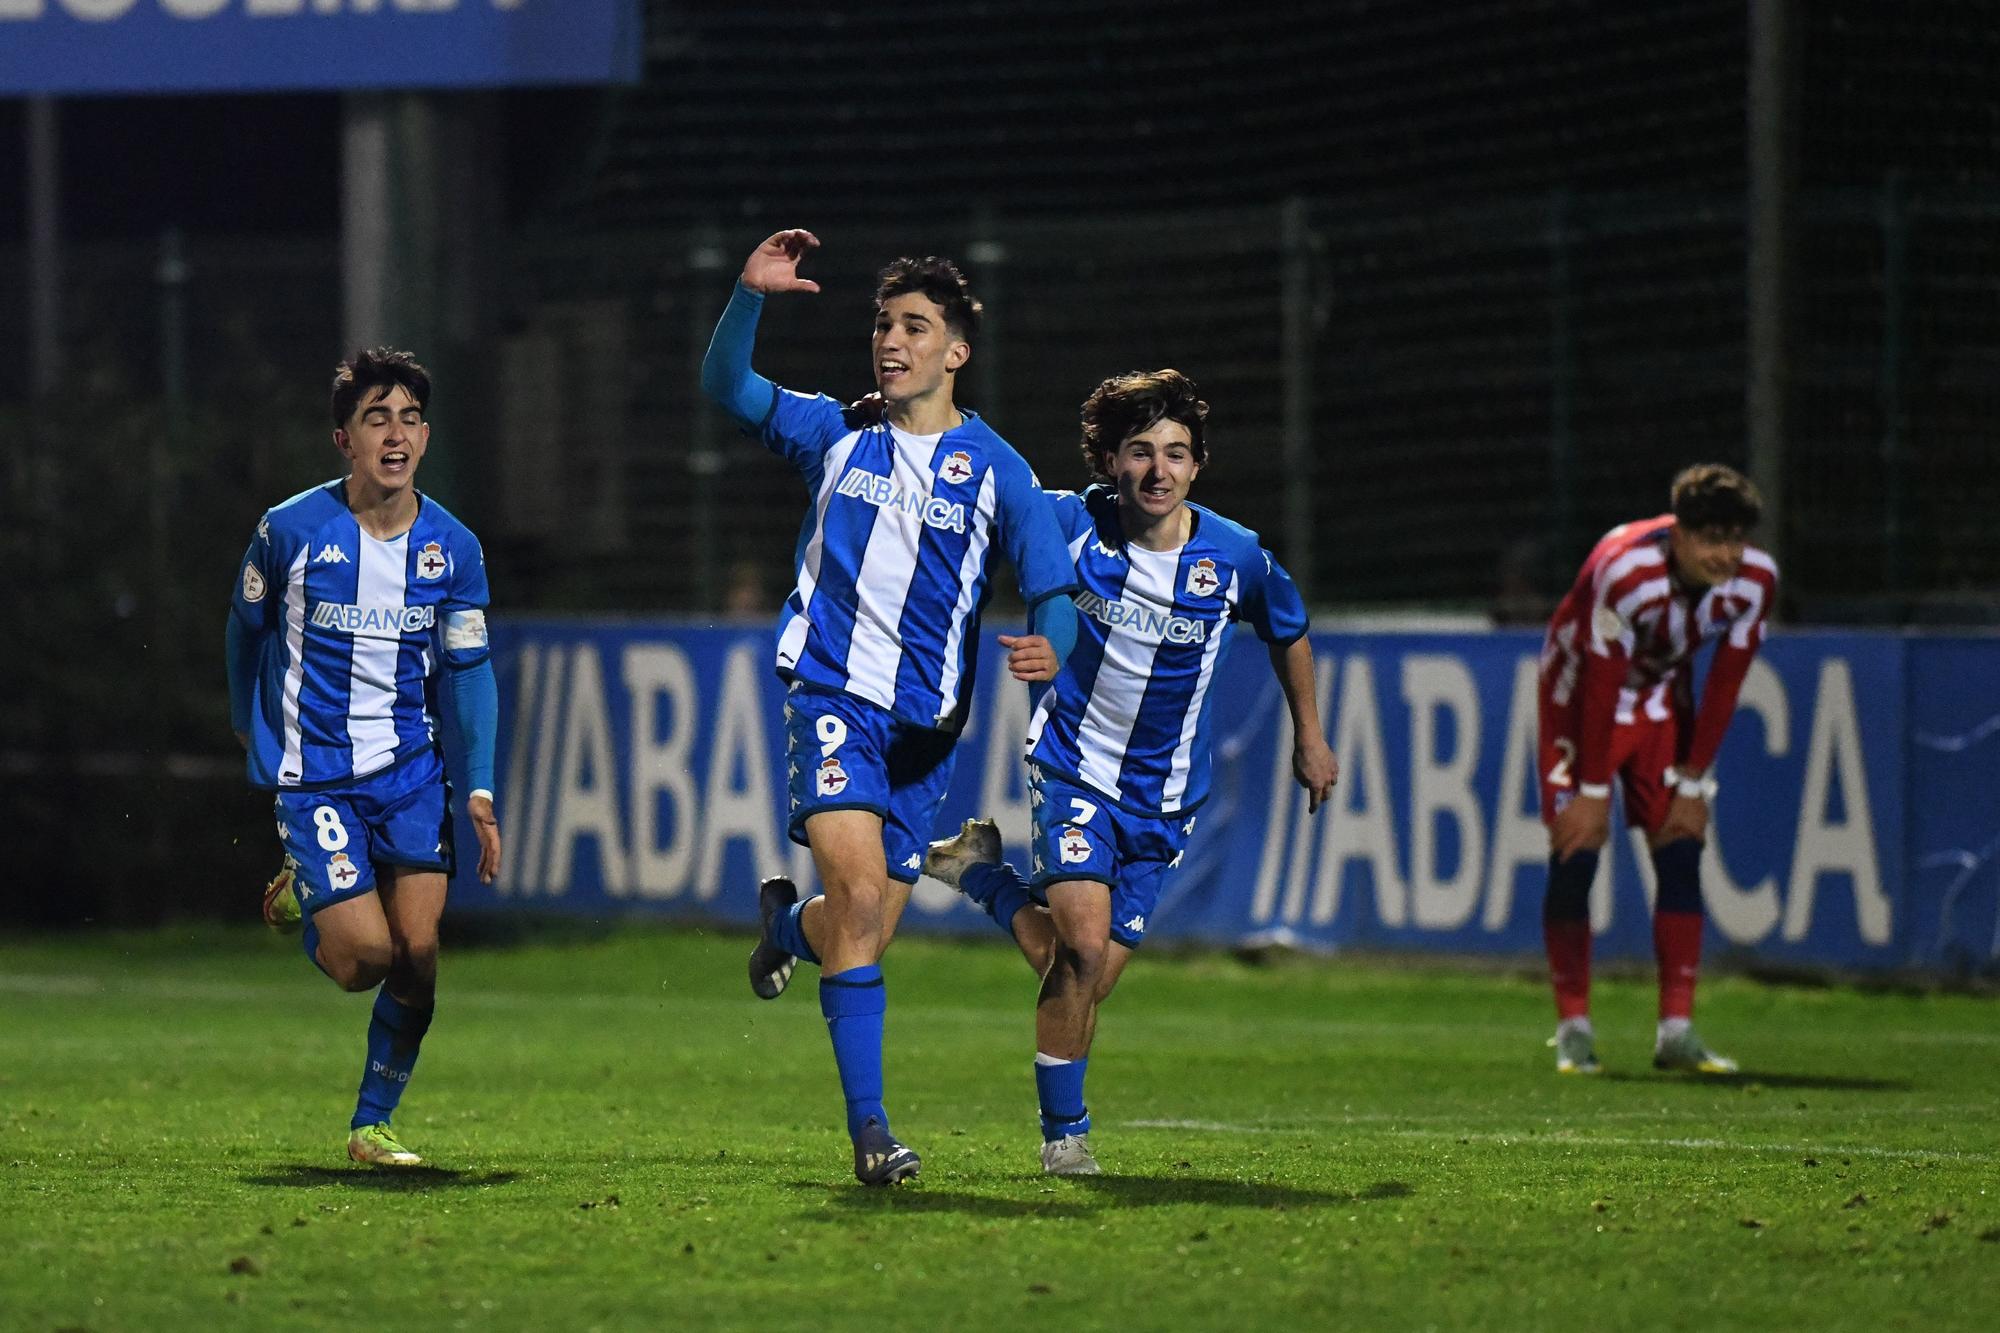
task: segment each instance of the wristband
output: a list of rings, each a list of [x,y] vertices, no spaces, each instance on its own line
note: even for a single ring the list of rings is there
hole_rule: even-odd
[[[1697,777],[1680,774],[1676,768],[1670,766],[1664,773],[1664,781],[1681,797],[1701,800],[1705,802],[1712,801],[1719,789],[1719,783],[1711,774]]]
[[[1610,784],[1580,783],[1577,788],[1577,794],[1584,798],[1601,800],[1610,798]]]
[[[490,790],[482,789],[475,789],[467,794],[468,801],[474,797],[484,797],[491,803],[494,798],[493,794]]]

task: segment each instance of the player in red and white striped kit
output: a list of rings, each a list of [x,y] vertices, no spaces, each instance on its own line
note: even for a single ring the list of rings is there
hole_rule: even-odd
[[[1774,560],[1745,540],[1763,513],[1761,496],[1748,478],[1721,464],[1699,464],[1682,471],[1672,483],[1671,513],[1618,526],[1597,542],[1550,623],[1541,658],[1538,707],[1542,818],[1551,832],[1550,878],[1544,905],[1544,935],[1558,1011],[1558,1072],[1597,1073],[1589,1011],[1590,924],[1588,894],[1608,832],[1612,778],[1622,785],[1628,823],[1645,831],[1657,882],[1653,936],[1660,974],[1655,1067],[1732,1074],[1737,1063],[1708,1049],[1690,1025],[1703,922],[1699,862],[1716,783],[1710,772],[1776,595],[1778,576]],[[1696,651],[1709,640],[1719,640],[1697,707],[1690,666]]]

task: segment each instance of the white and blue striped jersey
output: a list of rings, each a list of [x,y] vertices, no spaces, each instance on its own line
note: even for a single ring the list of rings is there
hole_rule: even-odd
[[[1267,643],[1286,645],[1306,633],[1309,619],[1295,586],[1252,531],[1195,504],[1193,532],[1181,548],[1154,552],[1123,540],[1115,489],[1096,484],[1081,494],[1052,493],[1081,588],[1074,595],[1080,623],[1076,647],[1034,708],[1026,743],[1027,759],[1049,773],[1077,781],[1131,812],[1152,815],[1191,811],[1208,796],[1211,766],[1206,723],[1215,675],[1235,621],[1244,621]]]
[[[454,664],[471,665],[486,656],[487,578],[480,543],[461,522],[426,496],[410,531],[387,542],[365,533],[344,501],[344,481],[336,480],[290,499],[266,512],[244,557],[232,601],[233,613],[259,640],[247,769],[252,786],[290,790],[338,785],[369,776],[433,746],[436,727],[433,681],[448,654]]]
[[[990,567],[996,546],[1013,565],[1022,596],[1030,605],[1077,585],[1049,500],[1024,459],[975,414],[942,435],[914,436],[886,423],[852,426],[843,408],[829,397],[778,390],[761,430],[763,440],[801,471],[813,498],[794,553],[798,581],[780,617],[776,665],[781,678],[868,699],[907,723],[953,732],[964,726],[977,662],[980,614],[990,593]]]

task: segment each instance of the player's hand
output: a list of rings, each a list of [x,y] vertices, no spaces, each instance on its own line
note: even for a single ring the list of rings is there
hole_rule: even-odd
[[[1703,840],[1709,818],[1709,806],[1702,798],[1676,795],[1671,800],[1666,818],[1655,836],[1657,844],[1663,846],[1671,842],[1684,839]]]
[[[1034,634],[1016,636],[998,635],[998,642],[1009,651],[1008,668],[1016,680],[1027,682],[1038,682],[1052,680],[1058,672],[1060,664],[1049,641],[1045,636]]]
[[[501,840],[497,819],[491,799],[483,795],[474,795],[468,799],[467,808],[480,848],[477,874],[482,883],[491,884],[498,875],[501,865]]]
[[[1578,794],[1558,813],[1551,829],[1551,847],[1559,862],[1566,861],[1575,853],[1582,850],[1600,850],[1609,838],[1609,797],[1586,797]]]
[[[1308,794],[1308,814],[1314,813],[1329,797],[1338,780],[1339,772],[1338,761],[1322,737],[1305,737],[1295,743],[1292,760],[1295,778]]]
[[[878,424],[885,418],[886,404],[879,391],[870,393],[848,404],[846,411],[851,417],[859,419],[855,424],[870,426]]]
[[[803,258],[821,243],[813,234],[803,229],[789,229],[772,234],[746,260],[740,279],[745,288],[768,294],[791,292],[817,293],[821,288],[816,282],[798,277],[797,269]]]

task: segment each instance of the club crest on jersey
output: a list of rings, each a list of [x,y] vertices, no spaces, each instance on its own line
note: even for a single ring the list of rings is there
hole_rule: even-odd
[[[821,762],[815,773],[815,786],[818,795],[822,797],[836,797],[850,782],[839,759],[830,757]]]
[[[359,871],[344,851],[333,855],[328,862],[327,873],[329,883],[338,891],[344,891],[354,886],[359,880]]]
[[[960,450],[948,455],[939,470],[939,476],[948,483],[960,484],[968,480],[974,473],[970,457],[966,451]]]
[[[1061,862],[1065,864],[1077,864],[1087,861],[1092,853],[1092,847],[1086,836],[1079,830],[1071,828],[1064,830],[1058,844],[1058,851]]]
[[[1216,573],[1215,563],[1212,559],[1204,557],[1196,561],[1189,569],[1185,584],[1185,590],[1189,595],[1206,597],[1213,594],[1220,587],[1220,581]]]
[[[327,543],[313,558],[313,562],[326,564],[345,563],[352,563],[344,549],[332,543]]]
[[[418,554],[415,564],[418,575],[423,579],[435,579],[444,573],[448,565],[439,543],[434,541],[426,544]]]
[[[251,603],[260,602],[267,594],[267,583],[254,563],[246,561],[243,571],[242,594],[245,601]]]

